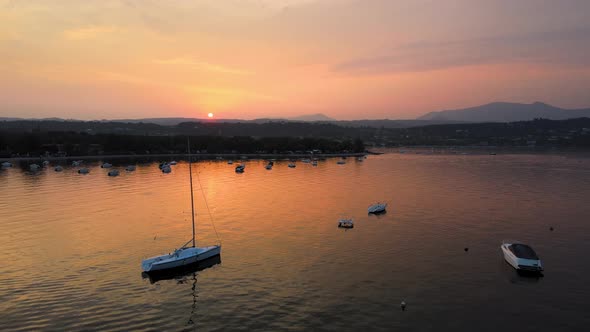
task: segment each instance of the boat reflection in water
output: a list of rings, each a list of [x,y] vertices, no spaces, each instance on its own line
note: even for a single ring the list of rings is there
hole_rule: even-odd
[[[173,280],[178,284],[185,284],[192,283],[191,288],[192,302],[190,315],[185,326],[193,326],[195,323],[194,318],[197,307],[197,272],[201,271],[221,263],[221,255],[217,255],[190,265],[186,265],[173,269],[148,272],[142,272],[142,278],[148,278],[151,284],[152,284],[165,280]]]
[[[196,278],[196,272],[204,270],[213,266],[221,263],[221,255],[216,256],[212,257],[205,260],[199,261],[193,264],[181,266],[177,268],[171,269],[148,272],[142,272],[141,275],[143,279],[148,278],[151,284],[153,284],[162,280],[182,280],[184,277],[191,276],[193,273]]]

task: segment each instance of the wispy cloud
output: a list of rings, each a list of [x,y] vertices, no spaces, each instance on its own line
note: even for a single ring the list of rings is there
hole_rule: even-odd
[[[179,66],[188,67],[199,70],[212,72],[216,73],[238,75],[247,75],[252,74],[252,72],[245,70],[240,69],[226,66],[214,64],[208,62],[200,61],[195,60],[190,58],[178,57],[179,58],[166,59],[162,59],[154,60],[154,63],[165,65],[175,65]]]
[[[86,27],[82,27],[65,30],[62,35],[69,40],[82,40],[93,39],[102,36],[110,34],[116,32],[118,28],[111,26],[88,26]]]
[[[351,74],[374,74],[429,71],[456,67],[495,63],[541,63],[572,66],[579,65],[585,66],[590,65],[590,27],[571,30],[550,31],[519,35],[439,42],[418,42],[399,46],[386,51],[379,52],[375,55],[354,59],[335,65],[333,71]]]
[[[244,99],[261,100],[278,100],[278,98],[274,96],[266,94],[251,91],[243,89],[231,88],[208,87],[204,86],[191,86],[187,87],[187,91],[198,93],[198,94],[215,96],[224,97],[231,97]]]

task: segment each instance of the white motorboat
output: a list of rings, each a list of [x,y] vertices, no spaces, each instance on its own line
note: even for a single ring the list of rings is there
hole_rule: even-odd
[[[385,212],[386,211],[387,203],[383,203],[379,202],[368,207],[368,213],[376,214]]]
[[[88,168],[82,168],[78,170],[78,173],[81,174],[88,174],[90,172]]]
[[[177,165],[177,162],[175,161],[171,161],[170,163],[169,161],[169,165]]]
[[[288,167],[293,168],[297,167],[296,166],[296,164],[291,162],[291,163],[288,164]]]
[[[135,171],[136,170],[136,166],[134,165],[129,165],[126,167],[126,171],[131,172]]]
[[[29,170],[32,172],[35,172],[39,170],[40,168],[41,167],[37,164],[32,164],[29,166]]]
[[[529,246],[518,241],[503,241],[501,247],[505,260],[518,271],[533,272],[543,272],[543,267],[541,261],[533,249]]]
[[[186,267],[187,266],[221,254],[221,244],[202,247],[197,247],[195,239],[195,220],[194,201],[192,179],[192,172],[190,152],[190,142],[189,145],[189,171],[191,198],[192,220],[192,239],[179,248],[170,253],[146,259],[142,261],[141,268],[146,272],[160,271]]]
[[[113,169],[115,170],[111,170],[108,172],[108,176],[115,177],[113,176],[118,176],[120,174],[119,170]]]
[[[63,167],[58,165],[59,166],[57,166],[53,169],[57,172],[59,172],[63,171]]]
[[[1,167],[5,168],[9,168],[12,167],[12,163],[8,162],[3,162],[1,165]]]
[[[171,173],[171,167],[167,164],[163,166],[162,166],[161,170],[162,172],[168,174],[166,173]]]
[[[338,222],[338,227],[341,228],[352,228],[354,227],[354,223],[352,219],[340,219]]]
[[[101,167],[102,168],[111,168],[112,166],[113,165],[107,162],[106,162],[102,164]]]

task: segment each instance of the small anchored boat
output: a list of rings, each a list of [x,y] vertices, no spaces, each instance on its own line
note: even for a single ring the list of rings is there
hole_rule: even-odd
[[[342,219],[338,221],[338,227],[341,228],[345,228],[349,229],[354,227],[354,223],[352,219]]]
[[[530,246],[518,241],[503,241],[501,247],[505,260],[518,271],[539,273],[543,271],[543,267],[541,261],[534,250]]]
[[[114,177],[119,175],[120,174],[119,170],[113,169],[115,170],[111,170],[108,172],[108,176]]]
[[[387,203],[383,203],[379,202],[368,207],[368,213],[373,214],[377,214],[382,213],[386,211]]]
[[[166,173],[171,173],[171,169],[170,165],[166,164],[162,166],[161,169],[162,172],[168,174]]]
[[[102,168],[111,168],[112,166],[113,165],[107,162],[106,162],[102,164],[101,167]]]

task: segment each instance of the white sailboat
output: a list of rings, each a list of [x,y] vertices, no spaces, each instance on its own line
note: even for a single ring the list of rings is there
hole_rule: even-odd
[[[146,272],[160,271],[183,267],[220,255],[221,249],[221,244],[203,247],[197,247],[195,239],[195,223],[194,200],[192,178],[192,171],[190,149],[190,141],[189,143],[189,171],[191,198],[192,224],[192,238],[180,248],[175,250],[171,253],[149,258],[142,261],[142,269]]]

